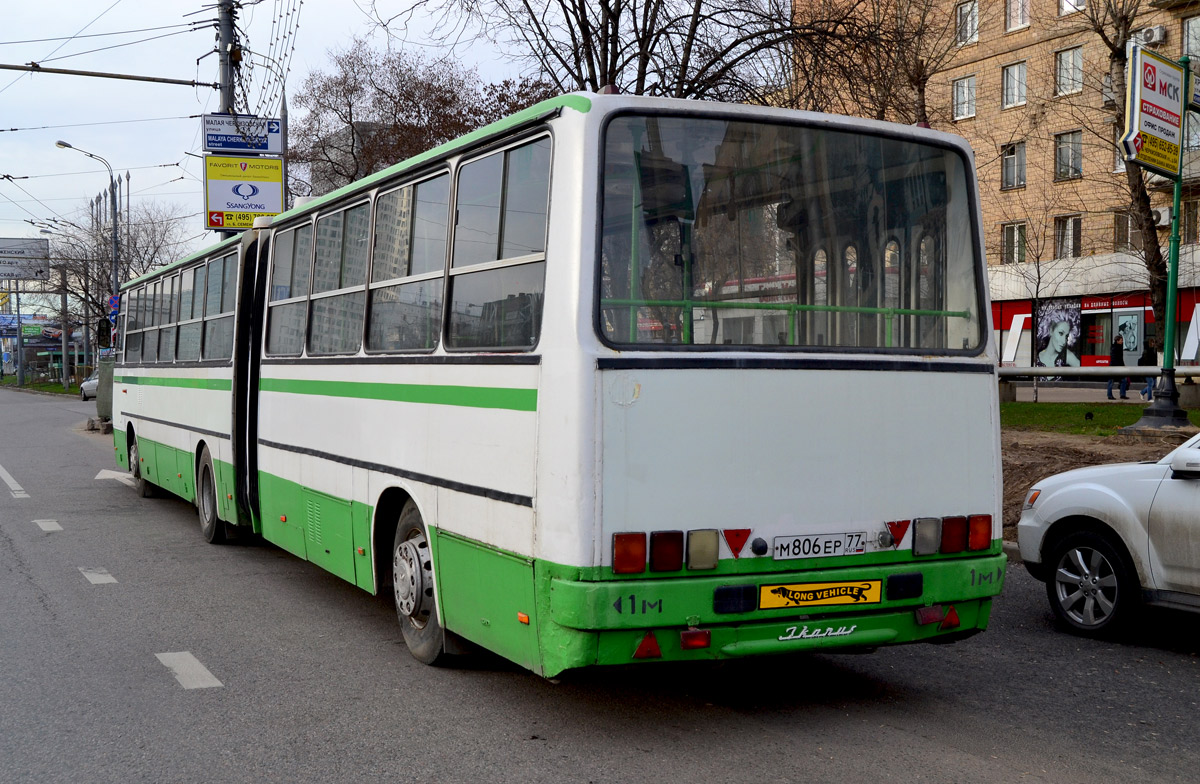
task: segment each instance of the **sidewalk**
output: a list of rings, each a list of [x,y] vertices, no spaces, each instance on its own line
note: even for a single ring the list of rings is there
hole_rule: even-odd
[[[1066,386],[1055,384],[1043,384],[1038,387],[1038,402],[1069,402],[1108,403],[1106,402],[1146,405],[1139,397],[1139,391],[1145,383],[1144,378],[1132,377],[1127,394],[1129,399],[1125,401],[1117,400],[1111,401],[1107,400],[1105,383],[1076,386]],[[1021,402],[1033,402],[1034,388],[1030,382],[1016,384],[1016,401]],[[1119,394],[1118,386],[1114,383],[1114,396]]]

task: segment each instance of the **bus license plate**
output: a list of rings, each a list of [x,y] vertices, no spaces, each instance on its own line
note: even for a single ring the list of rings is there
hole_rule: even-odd
[[[866,532],[853,532],[851,533],[799,535],[773,538],[773,560],[839,556],[865,553]]]

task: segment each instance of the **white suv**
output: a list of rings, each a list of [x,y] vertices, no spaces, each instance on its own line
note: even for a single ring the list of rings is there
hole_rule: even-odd
[[[1048,598],[1055,614],[1072,632],[1095,637],[1118,630],[1129,620],[1141,601],[1200,612],[1200,436],[1195,436],[1158,461],[1089,467],[1066,472],[1036,483],[1026,498],[1018,529],[1019,550],[1029,572],[1047,585]]]

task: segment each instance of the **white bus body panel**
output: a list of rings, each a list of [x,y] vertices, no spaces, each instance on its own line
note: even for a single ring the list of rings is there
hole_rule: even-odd
[[[999,536],[998,426],[994,374],[976,372],[711,369],[698,370],[615,370],[602,372],[603,514],[601,544],[604,564],[611,564],[611,535],[627,531],[749,528],[770,545],[774,536],[866,531],[869,550],[881,549],[876,540],[889,521],[927,516],[993,514],[993,538]],[[722,557],[733,556],[722,539]]]

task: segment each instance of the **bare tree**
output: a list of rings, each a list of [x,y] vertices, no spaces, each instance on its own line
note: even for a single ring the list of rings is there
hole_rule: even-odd
[[[82,225],[66,220],[54,220],[56,230],[50,239],[52,265],[65,273],[69,320],[75,323],[90,325],[100,347],[110,346],[110,326],[107,317],[112,275],[111,227],[107,224]],[[129,221],[120,227],[118,267],[119,280],[125,282],[176,260],[187,252],[189,221],[199,221],[199,215],[186,215],[178,205],[147,202],[133,208]],[[59,303],[53,297],[42,304],[44,308],[57,312]]]
[[[860,26],[856,8],[866,0],[819,0],[801,5],[788,0],[566,0],[425,0],[422,7],[454,20],[443,27],[443,42],[453,44],[467,29],[476,28],[534,73],[541,74],[557,91],[596,90],[609,85],[629,93],[687,98],[702,98],[737,101],[761,98],[765,90],[760,78],[774,56],[810,39],[832,46]],[[393,32],[406,20],[386,13],[392,4],[378,0],[372,6],[379,24]]]
[[[1156,10],[1142,0],[1091,0],[1079,16],[1078,28],[1094,34],[1098,38],[1107,54],[1108,91],[1119,99],[1111,101],[1099,118],[1093,112],[1086,126],[1094,137],[1112,151],[1114,142],[1111,130],[1114,120],[1118,129],[1124,125],[1123,97],[1126,89],[1127,45],[1133,32],[1144,26],[1143,17]],[[1165,325],[1168,275],[1167,261],[1158,242],[1149,190],[1149,174],[1138,166],[1132,164],[1125,167],[1124,175],[1132,227],[1144,238],[1141,256],[1146,269],[1150,294],[1156,323]],[[1096,88],[1103,90],[1104,85],[1092,85],[1090,92],[1094,97]]]
[[[291,170],[294,176],[293,192],[326,192],[446,142],[550,95],[548,86],[534,80],[510,81],[495,85],[482,85],[477,73],[448,60],[432,61],[399,50],[377,51],[365,41],[357,38],[348,48],[331,53],[332,69],[311,73],[294,100],[305,116],[292,127]]]

